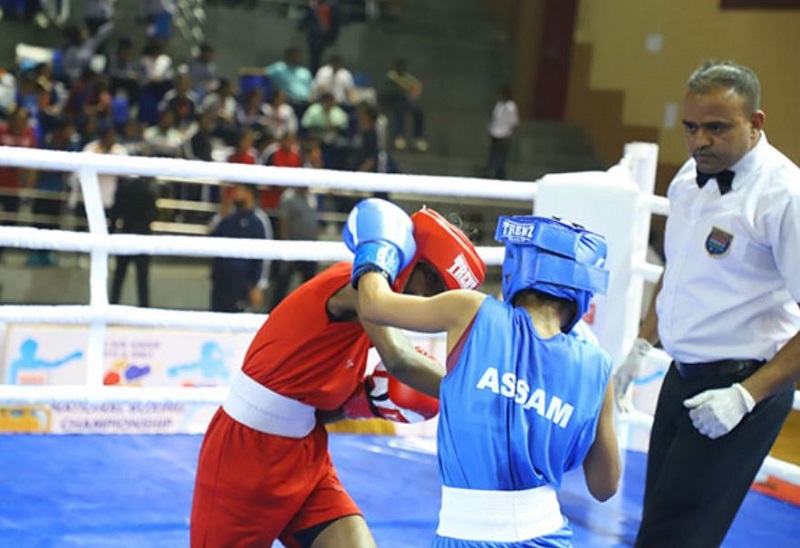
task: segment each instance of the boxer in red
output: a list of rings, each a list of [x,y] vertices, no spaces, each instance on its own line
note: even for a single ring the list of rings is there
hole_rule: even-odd
[[[275,308],[252,341],[240,372],[234,378],[228,398],[212,419],[200,450],[190,525],[192,548],[245,546],[270,548],[276,538],[288,547],[369,547],[376,546],[362,513],[340,483],[328,453],[327,434],[321,417],[342,413],[356,419],[372,414],[392,420],[407,421],[409,417],[430,418],[439,410],[436,401],[444,367],[415,349],[402,331],[361,321],[357,311],[357,294],[351,283],[352,263],[335,264],[295,290]],[[435,211],[424,208],[411,216],[414,237],[397,267],[392,287],[409,294],[430,296],[444,290],[477,288],[485,279],[486,267],[465,235]],[[395,206],[380,199],[362,202],[361,226],[345,229],[355,237],[365,239],[401,237],[407,216]],[[375,347],[387,372],[376,371],[374,380],[365,376],[369,348]],[[372,401],[383,386],[391,403],[375,406]]]

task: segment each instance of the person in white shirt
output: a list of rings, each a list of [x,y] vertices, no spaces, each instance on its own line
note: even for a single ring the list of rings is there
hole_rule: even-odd
[[[708,61],[691,74],[685,89],[683,126],[690,157],[668,186],[670,209],[665,231],[665,271],[631,352],[613,375],[620,409],[630,408],[630,387],[652,345],[659,341],[673,360],[661,387],[650,438],[642,519],[635,547],[720,547],[747,492],[792,407],[796,381],[800,375],[800,168],[770,144],[763,129],[766,115],[760,107],[760,83],[752,69],[729,61]]]
[[[344,108],[353,106],[355,102],[355,86],[352,74],[344,65],[340,55],[334,54],[329,58],[329,62],[317,70],[312,86],[312,101],[317,99],[323,93],[328,92],[332,94],[337,104]]]
[[[486,170],[486,177],[496,179],[506,179],[506,164],[512,135],[519,124],[519,119],[517,106],[511,97],[510,86],[504,85],[497,89],[497,99],[493,109],[488,128],[490,139],[490,146]]]
[[[117,133],[113,126],[109,124],[101,129],[99,138],[88,143],[84,148],[84,152],[89,152],[99,154],[128,155],[126,148],[117,142]],[[114,204],[114,200],[117,189],[118,178],[117,175],[100,173],[97,177],[101,196],[104,208],[108,211]],[[69,200],[70,205],[77,202],[77,196],[80,191],[79,185],[74,185],[72,191],[72,195]]]

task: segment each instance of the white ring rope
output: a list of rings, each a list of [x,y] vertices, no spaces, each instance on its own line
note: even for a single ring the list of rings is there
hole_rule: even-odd
[[[272,241],[188,236],[108,234],[97,178],[98,173],[131,176],[185,179],[190,178],[209,184],[219,184],[223,181],[266,185],[320,187],[334,190],[379,191],[532,202],[537,192],[537,185],[527,181],[490,181],[475,178],[369,173],[284,168],[158,158],[117,156],[8,147],[0,146],[0,165],[47,170],[78,172],[89,224],[89,233],[19,227],[0,226],[0,246],[91,253],[90,300],[89,305],[0,305],[0,322],[79,324],[90,324],[87,383],[79,386],[44,386],[0,385],[0,402],[25,404],[59,402],[98,404],[102,402],[220,404],[225,398],[227,387],[123,387],[103,386],[103,346],[107,325],[185,328],[207,328],[231,332],[255,331],[263,322],[265,315],[150,309],[107,304],[108,255],[160,255],[326,261],[348,260],[352,255],[341,242]],[[800,486],[800,467],[768,457],[761,470]],[[643,261],[633,261],[633,274],[651,282],[658,281],[663,268]],[[667,216],[670,204],[665,197],[642,194],[643,204],[653,214]],[[619,417],[632,427],[650,429],[653,417],[639,411]],[[608,171],[633,177],[637,169],[637,159],[627,155]],[[478,251],[488,265],[500,265],[503,259],[503,247],[479,247]],[[650,357],[665,367],[670,358],[659,350]],[[800,392],[795,392],[794,409],[800,409]]]

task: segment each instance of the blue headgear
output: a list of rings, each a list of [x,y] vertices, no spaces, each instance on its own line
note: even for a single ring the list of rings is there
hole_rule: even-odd
[[[505,244],[505,256],[502,268],[502,289],[504,301],[510,303],[518,292],[525,289],[534,290],[577,303],[578,312],[570,323],[561,330],[568,333],[586,312],[594,293],[605,294],[608,286],[608,271],[604,269],[607,250],[605,238],[582,227],[553,218],[530,216],[500,216],[494,240]]]

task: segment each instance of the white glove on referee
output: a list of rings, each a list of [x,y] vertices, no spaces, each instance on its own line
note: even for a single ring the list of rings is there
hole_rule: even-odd
[[[689,415],[695,428],[701,433],[712,439],[716,439],[730,432],[742,419],[748,413],[752,411],[755,406],[755,401],[749,392],[740,384],[736,383],[727,388],[707,390],[683,402],[684,406],[690,410]]]
[[[652,343],[643,338],[637,338],[634,342],[632,347],[626,358],[613,374],[615,401],[620,412],[631,412],[634,408],[632,397],[632,381],[640,375],[646,355],[653,349]]]

